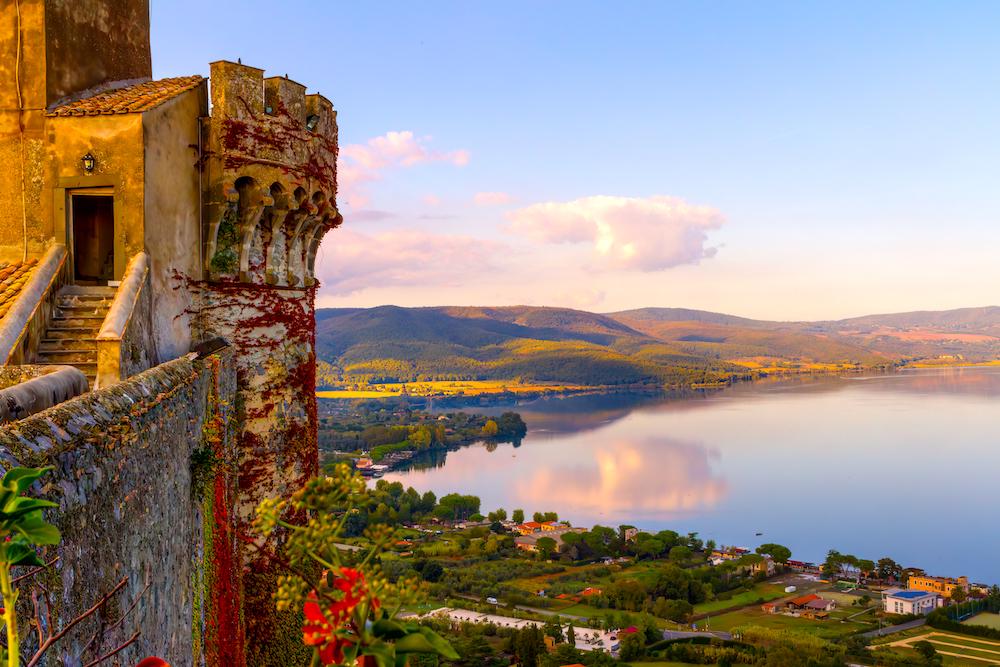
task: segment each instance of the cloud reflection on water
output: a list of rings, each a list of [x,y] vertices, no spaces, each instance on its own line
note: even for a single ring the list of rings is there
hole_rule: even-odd
[[[715,507],[728,493],[728,482],[713,471],[713,462],[719,459],[719,452],[696,443],[659,439],[633,441],[619,440],[605,444],[599,449],[582,450],[572,460],[535,464],[527,474],[514,482],[515,494],[526,506],[551,509],[570,507],[581,513],[617,519],[638,518],[651,515],[664,519]]]

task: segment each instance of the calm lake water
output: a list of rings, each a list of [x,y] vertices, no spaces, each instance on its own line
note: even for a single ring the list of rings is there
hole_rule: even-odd
[[[437,493],[460,492],[481,496],[484,512],[497,508],[556,511],[575,525],[630,523],[644,528],[695,531],[722,544],[753,547],[764,541],[786,544],[797,559],[821,561],[829,548],[873,559],[888,555],[906,566],[919,566],[936,575],[967,575],[977,581],[1000,582],[1000,371],[1000,367],[910,371],[873,377],[808,378],[748,385],[681,398],[611,395],[534,400],[517,406],[530,429],[520,447],[473,445],[423,463],[424,467],[392,473],[385,478]],[[502,409],[466,409],[494,413]]]

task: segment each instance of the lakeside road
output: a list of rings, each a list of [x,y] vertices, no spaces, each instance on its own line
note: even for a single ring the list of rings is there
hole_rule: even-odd
[[[925,618],[915,619],[915,620],[900,624],[866,632],[861,634],[862,637],[869,638],[876,638],[922,626],[927,622]]]

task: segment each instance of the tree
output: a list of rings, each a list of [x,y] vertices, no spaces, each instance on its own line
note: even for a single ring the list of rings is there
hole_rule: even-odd
[[[670,549],[669,554],[670,560],[679,563],[687,562],[692,557],[692,551],[689,547],[683,546],[675,546]]]
[[[938,655],[936,648],[928,641],[922,640],[913,644],[913,648],[922,658],[925,665],[938,665],[942,663],[942,657]]]
[[[756,554],[763,554],[771,556],[774,561],[778,563],[785,564],[791,558],[792,552],[786,547],[782,545],[773,543],[767,543],[759,546],[756,550]]]
[[[639,558],[647,557],[654,558],[664,552],[664,547],[663,543],[653,537],[646,534],[646,538],[640,541],[637,539],[635,546],[635,555]]]
[[[565,637],[560,620],[556,617],[548,617],[543,627],[543,631],[545,635],[552,638],[557,644],[565,641]]]
[[[423,568],[420,571],[421,576],[425,581],[433,583],[440,581],[440,580],[444,573],[444,569],[442,565],[436,561],[427,561]]]
[[[688,618],[693,612],[693,607],[687,600],[669,599],[662,597],[658,597],[654,603],[653,608],[653,613],[658,617],[681,623],[687,622]]]
[[[645,655],[645,645],[644,636],[637,632],[633,632],[620,635],[620,641],[619,656],[622,661],[626,661],[635,660]]]
[[[499,428],[497,423],[491,419],[487,421],[483,427],[481,432],[483,436],[490,438],[497,436],[499,432]]]
[[[717,545],[715,539],[710,539],[705,542],[705,550],[709,552],[714,551]]]
[[[507,514],[506,510],[502,508],[498,508],[495,512],[497,520],[501,521],[505,521],[507,518]]]
[[[965,601],[968,597],[968,593],[962,586],[957,586],[952,589],[950,596],[952,601],[956,603],[960,603]]]
[[[575,630],[571,622],[569,624],[566,631],[566,642],[571,646],[575,648],[576,638]]]
[[[900,580],[903,573],[903,568],[895,561],[888,557],[883,557],[876,562],[876,573],[879,578],[885,580],[891,579],[896,580]]]
[[[525,516],[523,509],[514,509],[512,513],[512,521],[518,524],[524,523]]]
[[[557,549],[558,544],[554,539],[547,537],[540,537],[535,544],[542,559],[550,559]]]
[[[523,438],[527,432],[527,426],[519,414],[512,412],[505,412],[499,418],[497,422],[500,435],[506,438]]]
[[[520,664],[527,666],[533,667],[538,664],[539,657],[545,653],[545,648],[543,636],[541,629],[533,625],[530,625],[516,632],[512,639],[512,648]]]

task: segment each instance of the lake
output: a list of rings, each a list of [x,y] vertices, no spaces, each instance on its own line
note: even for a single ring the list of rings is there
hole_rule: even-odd
[[[674,397],[615,394],[536,399],[516,405],[530,429],[520,446],[475,444],[420,466],[386,475],[386,479],[437,493],[461,492],[480,496],[483,513],[497,508],[554,511],[577,526],[630,524],[644,528],[696,532],[721,544],[752,547],[764,541],[786,544],[796,559],[821,562],[830,548],[875,560],[885,555],[938,576],[967,575],[975,581],[1000,582],[1000,367],[917,370],[877,376],[813,377],[739,385],[728,389]],[[499,412],[509,407],[466,411]]]

